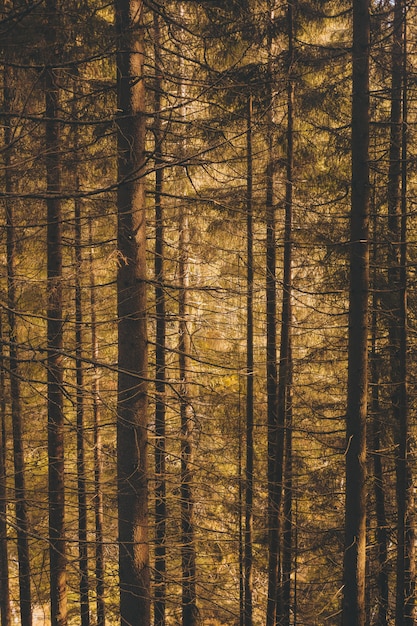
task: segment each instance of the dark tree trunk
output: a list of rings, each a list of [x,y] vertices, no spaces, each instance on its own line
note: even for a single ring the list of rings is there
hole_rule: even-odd
[[[190,352],[191,350],[190,331],[187,321],[188,311],[189,269],[189,233],[188,218],[183,207],[181,207],[179,230],[180,230],[179,253],[179,283],[180,287],[179,300],[179,357],[181,434],[181,517],[182,539],[181,543],[182,563],[182,626],[195,626],[198,622],[198,611],[196,599],[196,565],[194,517],[193,480],[193,442],[194,416],[189,393]]]
[[[155,290],[156,312],[156,374],[155,389],[156,393],[155,416],[155,585],[154,622],[155,626],[165,626],[166,620],[166,468],[166,419],[165,415],[166,395],[166,309],[164,279],[164,213],[162,203],[163,179],[162,154],[162,144],[163,138],[161,120],[162,71],[161,66],[160,33],[159,16],[155,11],[154,18],[155,91],[155,111],[154,126],[155,148],[155,230]]]
[[[119,356],[117,430],[119,557],[120,601],[121,626],[148,626],[150,622],[150,610],[148,524],[147,396],[146,247],[146,221],[143,171],[145,143],[145,89],[143,71],[144,55],[143,0],[115,0],[117,38],[117,79],[118,101],[117,110],[118,168],[118,191],[117,195],[119,268],[117,280],[118,300],[118,352]]]
[[[274,4],[273,0],[269,0],[268,7],[268,79],[267,83],[268,111],[266,186],[266,331],[267,335],[266,344],[266,370],[268,445],[267,476],[268,480],[268,592],[266,616],[266,626],[274,626],[276,614],[276,591],[278,580],[278,555],[279,547],[278,524],[278,513],[276,499],[276,490],[274,469],[275,465],[275,447],[277,423],[277,382],[278,378],[277,357],[277,331],[276,270],[276,213],[274,201],[274,131],[272,85],[274,80],[273,71],[273,40]]]
[[[376,332],[377,328],[377,298],[374,297],[372,326],[371,377],[372,392],[371,396],[372,408],[372,441],[374,485],[376,524],[376,536],[378,569],[377,578],[378,600],[378,626],[388,626],[388,602],[389,598],[388,577],[388,540],[384,482],[381,452],[381,409],[379,397],[380,378],[379,369],[379,356],[377,350]]]
[[[283,423],[285,430],[285,474],[283,540],[282,571],[282,602],[281,615],[277,617],[277,623],[286,626],[290,624],[291,575],[292,552],[291,548],[292,542],[292,388],[292,356],[291,352],[292,296],[293,201],[294,157],[294,94],[293,65],[294,59],[293,46],[293,2],[287,2],[287,35],[288,39],[287,84],[287,124],[286,135],[287,139],[286,168],[285,218],[284,241],[284,258],[283,263],[284,269],[280,356],[278,394],[278,427],[282,428]]]
[[[252,572],[253,562],[253,474],[254,452],[253,448],[254,412],[254,333],[253,310],[253,284],[254,278],[253,255],[253,187],[252,144],[252,95],[247,96],[247,123],[246,138],[247,160],[247,188],[246,192],[247,226],[247,304],[246,308],[247,318],[246,330],[247,338],[246,367],[246,442],[245,505],[244,554],[244,626],[252,626],[252,594],[253,576]]]
[[[62,358],[63,336],[62,301],[62,223],[61,202],[59,196],[61,185],[60,132],[59,115],[59,98],[58,73],[54,67],[46,66],[44,74],[45,96],[46,140],[47,214],[47,331],[48,353],[47,364],[48,408],[49,511],[50,569],[51,619],[52,626],[66,626],[67,620],[66,558],[64,476],[64,425],[63,402],[63,369]],[[50,58],[60,59],[57,41],[56,24],[58,16],[58,8],[55,0],[47,0],[46,7],[50,26],[47,31],[47,43],[50,48]]]
[[[25,481],[25,467],[22,428],[20,383],[16,310],[16,280],[15,276],[16,254],[16,234],[13,201],[7,198],[5,202],[6,216],[7,278],[8,301],[9,345],[9,362],[14,463],[15,502],[19,575],[20,613],[22,626],[32,626],[31,578],[30,560],[28,535],[29,527]],[[12,133],[9,116],[4,126],[4,140],[5,144],[4,153],[5,181],[6,194],[10,194],[14,191],[11,170],[11,159]],[[13,77],[10,68],[4,67],[3,79],[4,108],[6,113],[10,113],[12,108]]]
[[[414,626],[416,619],[416,600],[415,596],[416,588],[416,523],[413,469],[415,461],[414,444],[409,416],[407,383],[408,377],[408,333],[407,305],[408,283],[407,256],[407,187],[408,179],[407,175],[408,167],[408,107],[407,40],[407,6],[404,10],[403,74],[403,108],[401,170],[402,185],[401,190],[401,229],[400,280],[402,297],[401,298],[401,339],[400,343],[404,374],[403,404],[405,408],[402,424],[400,443],[400,459],[403,459],[404,470],[399,470],[403,477],[404,487],[404,554],[404,573],[405,577],[404,592],[405,599],[404,622],[406,626]]]
[[[85,433],[84,422],[84,382],[83,359],[83,307],[81,277],[83,259],[82,250],[81,203],[77,197],[75,203],[75,354],[76,376],[76,417],[77,439],[77,478],[79,563],[80,578],[79,582],[81,626],[89,626],[90,620],[89,597],[88,549],[87,536],[87,506],[86,483],[85,455],[84,444]],[[76,193],[79,189],[79,181],[78,172],[76,172]],[[77,154],[78,140],[76,136],[75,145],[75,154]]]
[[[370,40],[369,0],[353,0],[353,84],[352,109],[352,179],[351,204],[350,261],[349,324],[348,355],[348,379],[346,425],[346,449],[345,544],[343,578],[343,599],[342,620],[344,626],[363,626],[365,622],[365,556],[366,534],[366,431],[368,376],[368,328],[369,266],[369,65]]]
[[[7,527],[7,503],[6,462],[7,442],[6,419],[6,409],[5,360],[5,356],[3,350],[4,343],[3,320],[3,316],[0,311],[0,608],[1,626],[11,626],[10,584],[9,571]]]
[[[377,598],[378,610],[376,626],[388,626],[389,593],[388,580],[388,537],[385,498],[385,484],[381,450],[382,408],[380,402],[380,357],[377,340],[380,303],[380,298],[377,290],[378,268],[377,213],[375,200],[372,204],[373,214],[373,249],[372,258],[373,272],[372,281],[373,291],[372,304],[370,382],[371,383],[372,435],[373,482],[374,488],[376,526],[377,576]],[[376,189],[375,180],[372,188]]]
[[[388,274],[390,287],[390,297],[387,303],[389,324],[392,395],[392,407],[394,423],[394,436],[396,444],[396,467],[397,527],[396,626],[414,624],[414,547],[410,542],[414,533],[412,515],[412,482],[410,460],[408,392],[407,387],[407,281],[406,258],[406,171],[407,153],[405,137],[406,77],[404,62],[405,54],[405,0],[396,0],[394,7],[392,59],[390,157],[388,179],[388,228],[390,241]]]
[[[287,395],[285,445],[284,495],[283,506],[283,513],[284,521],[283,525],[282,572],[283,601],[282,620],[283,626],[290,626],[291,622],[291,576],[293,569],[293,456],[292,433],[293,429],[292,396],[292,362],[291,339],[290,337],[288,382]]]
[[[105,568],[104,561],[103,516],[102,471],[103,466],[100,421],[100,408],[98,358],[98,344],[96,311],[95,280],[93,256],[93,237],[92,218],[89,222],[89,264],[90,286],[90,308],[91,330],[91,355],[93,366],[92,395],[93,409],[94,464],[94,505],[95,527],[95,559],[96,593],[97,626],[105,626],[105,595],[104,574]]]

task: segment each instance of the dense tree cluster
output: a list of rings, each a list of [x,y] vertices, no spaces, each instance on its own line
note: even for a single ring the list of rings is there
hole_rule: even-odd
[[[2,0],[1,5],[1,244],[3,262],[0,284],[0,626],[23,625],[238,626],[410,626],[416,623],[415,519],[416,429],[415,159],[417,10],[413,0],[203,0]]]

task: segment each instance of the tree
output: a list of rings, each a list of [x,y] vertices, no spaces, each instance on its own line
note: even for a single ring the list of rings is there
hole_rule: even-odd
[[[7,302],[9,333],[9,358],[14,464],[15,498],[16,522],[18,549],[20,605],[21,620],[23,625],[32,626],[31,575],[29,545],[29,525],[26,486],[25,458],[23,443],[19,362],[18,352],[16,279],[17,245],[14,209],[13,203],[6,199],[5,205],[7,234],[6,238],[7,256]],[[9,116],[4,126],[4,146],[5,188],[7,193],[12,193],[14,188],[12,177],[11,152],[13,143],[12,130]],[[11,68],[6,66],[3,75],[3,85],[4,107],[5,113],[10,115],[13,101],[13,77]]]
[[[94,367],[92,385],[94,460],[94,507],[95,529],[95,555],[96,597],[97,626],[105,626],[106,609],[105,604],[105,583],[104,578],[105,570],[103,536],[103,525],[104,521],[103,508],[102,477],[103,460],[101,431],[100,430],[100,418],[99,377],[98,366],[99,350],[97,332],[96,296],[95,292],[96,288],[93,258],[93,236],[92,217],[89,221],[89,266],[90,300],[91,338],[91,358]]]
[[[1,312],[0,317],[0,337],[1,341],[0,358],[0,396],[1,400],[0,405],[0,417],[1,421],[0,428],[0,608],[1,626],[11,626],[10,590],[9,571],[8,555],[9,553],[8,547],[7,528],[7,493],[6,470],[6,403],[5,374],[3,346],[3,315]]]
[[[63,342],[62,255],[62,207],[59,195],[61,190],[61,156],[59,110],[59,93],[58,72],[52,63],[52,59],[60,58],[57,28],[59,9],[56,0],[47,0],[46,5],[50,27],[47,32],[47,39],[49,62],[44,71],[45,109],[45,123],[47,211],[47,339],[48,345],[47,368],[48,398],[48,439],[49,481],[48,486],[49,508],[50,574],[51,626],[66,626],[67,622],[66,553],[65,520],[64,465],[63,370],[62,356]]]
[[[369,69],[370,39],[369,0],[353,0],[352,100],[352,133],[351,137],[352,163],[350,235],[349,335],[348,340],[348,377],[346,423],[346,451],[345,539],[342,619],[344,626],[363,626],[365,622],[365,557],[366,535],[366,428],[368,379],[368,308],[369,286],[369,243],[368,239],[369,221]]]
[[[244,554],[244,620],[245,626],[251,626],[253,621],[253,609],[252,604],[253,582],[252,578],[253,558],[253,519],[254,445],[253,439],[254,423],[254,318],[253,304],[254,290],[254,250],[253,237],[254,233],[253,224],[253,159],[252,148],[253,100],[252,95],[249,91],[247,98],[247,109],[246,120],[247,124],[246,135],[247,169],[246,201],[247,221],[247,271],[246,338],[247,342],[246,353],[246,434],[245,503]]]
[[[148,528],[147,400],[147,342],[146,301],[146,223],[144,189],[145,127],[145,90],[143,70],[144,56],[143,14],[144,6],[142,0],[115,0],[117,43],[117,112],[118,180],[117,194],[119,267],[117,277],[118,359],[117,450],[117,482],[118,498],[120,617],[122,626],[137,624],[148,626],[150,621],[150,594]]]
[[[155,146],[154,150],[155,164],[155,281],[156,334],[155,359],[156,363],[155,382],[156,399],[155,404],[155,558],[155,587],[154,620],[155,626],[166,626],[166,525],[167,521],[166,498],[166,313],[165,290],[164,235],[163,184],[163,139],[161,113],[162,79],[160,29],[160,18],[154,11],[154,45],[155,67],[155,103],[154,134]]]

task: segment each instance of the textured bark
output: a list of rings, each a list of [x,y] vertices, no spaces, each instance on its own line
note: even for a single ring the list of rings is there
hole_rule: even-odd
[[[372,214],[373,241],[372,262],[373,271],[372,276],[372,288],[373,292],[372,303],[370,381],[371,387],[371,414],[372,418],[371,425],[374,497],[375,501],[376,535],[377,568],[376,582],[377,588],[377,611],[376,626],[388,626],[389,593],[388,566],[388,530],[386,512],[386,505],[384,471],[382,460],[381,446],[382,432],[382,419],[383,412],[380,401],[380,391],[381,383],[380,368],[381,364],[378,343],[378,324],[380,316],[380,296],[377,290],[377,283],[379,271],[378,264],[378,248],[377,231],[378,215],[375,198],[376,186],[374,178],[373,183]]]
[[[406,91],[404,59],[405,49],[405,1],[396,0],[394,7],[392,61],[391,106],[390,133],[390,156],[388,178],[388,198],[389,266],[388,273],[390,288],[390,296],[386,303],[389,324],[391,379],[392,388],[391,399],[394,424],[394,439],[396,443],[397,548],[396,579],[396,603],[395,620],[396,626],[414,624],[414,549],[413,490],[410,459],[407,356],[407,286],[405,225],[406,203],[406,170],[407,150],[404,142],[405,132],[405,121],[404,108],[406,101]]]
[[[117,195],[119,268],[117,279],[118,301],[118,386],[117,441],[120,609],[121,626],[150,625],[150,615],[148,524],[147,395],[146,248],[146,221],[143,173],[145,141],[145,89],[143,75],[144,52],[142,19],[143,5],[142,0],[115,0],[117,40],[117,83],[118,97],[117,128],[118,150],[118,191]]]
[[[278,578],[278,550],[279,546],[278,531],[278,514],[276,502],[276,495],[274,470],[276,429],[277,421],[277,336],[276,265],[276,212],[274,200],[274,166],[273,99],[272,94],[273,72],[273,37],[274,1],[270,0],[268,4],[268,79],[267,83],[268,113],[267,157],[266,178],[266,335],[266,371],[268,446],[267,476],[268,480],[268,592],[266,616],[266,626],[274,626],[276,613],[276,590]]]
[[[348,379],[346,425],[346,445],[345,544],[343,578],[343,599],[342,620],[344,626],[363,626],[365,622],[365,557],[366,535],[366,431],[368,376],[368,307],[369,283],[369,105],[369,0],[353,0],[353,59],[352,132],[352,177],[351,200],[350,244],[349,338],[348,343]]]
[[[154,131],[155,143],[155,220],[156,224],[155,241],[155,269],[156,333],[156,373],[155,390],[156,394],[155,415],[155,565],[155,585],[154,622],[155,626],[164,626],[166,622],[166,464],[166,421],[165,412],[166,396],[166,314],[164,280],[164,214],[162,202],[163,179],[162,156],[162,143],[163,137],[160,112],[161,106],[162,82],[159,16],[154,12],[155,105]]]
[[[104,558],[103,529],[103,508],[102,475],[103,460],[100,424],[100,408],[98,359],[99,353],[98,348],[97,325],[95,289],[95,280],[93,256],[93,239],[92,218],[89,222],[89,260],[90,296],[91,342],[91,356],[94,370],[92,384],[93,420],[94,454],[94,506],[95,528],[95,561],[97,626],[105,626],[105,596],[104,573],[105,569]]]
[[[291,575],[293,571],[293,455],[292,432],[293,428],[292,395],[292,361],[291,338],[290,336],[289,359],[289,363],[286,416],[285,447],[284,486],[283,515],[284,520],[283,525],[282,569],[282,622],[283,626],[290,626],[291,622],[291,609],[294,608],[291,603],[292,597],[292,586]]]
[[[63,336],[62,301],[62,210],[59,196],[61,185],[60,128],[59,119],[59,87],[57,81],[58,71],[49,65],[44,71],[45,105],[46,172],[47,184],[47,332],[48,354],[47,362],[48,412],[48,476],[49,516],[51,620],[52,626],[65,626],[67,621],[66,558],[65,525],[64,463],[63,367],[62,358]],[[56,31],[56,24],[58,13],[58,7],[55,0],[47,0],[46,7],[50,26],[47,31],[50,58],[60,59]]]
[[[0,612],[1,626],[11,626],[10,584],[8,553],[7,524],[7,503],[6,462],[7,442],[6,419],[6,403],[5,366],[4,364],[5,356],[3,352],[4,341],[3,324],[3,316],[0,311]]]
[[[90,620],[89,595],[88,552],[87,535],[87,504],[85,459],[84,440],[85,436],[84,421],[84,382],[83,359],[83,304],[81,279],[82,253],[81,204],[78,197],[75,201],[75,354],[76,376],[76,417],[77,439],[77,486],[78,508],[78,535],[79,567],[80,576],[79,585],[81,626],[89,626]],[[78,172],[76,172],[76,181],[75,190],[79,191],[79,181]],[[78,140],[76,136],[75,145],[75,154],[77,154],[77,146]]]
[[[20,614],[22,626],[32,626],[31,574],[28,533],[29,527],[25,480],[25,465],[22,429],[21,404],[16,305],[16,238],[15,219],[13,201],[7,198],[5,202],[6,216],[7,284],[9,339],[9,362],[13,442],[15,503],[19,573]],[[12,164],[11,160],[12,132],[10,125],[10,120],[8,116],[4,128],[4,141],[5,145],[4,154],[5,182],[6,193],[10,195],[13,191],[13,183],[11,169]],[[12,70],[6,66],[3,75],[4,108],[6,113],[10,113],[12,109],[13,91],[13,79]]]
[[[377,297],[373,298],[373,308],[371,366],[370,370],[371,374],[372,396],[372,440],[374,492],[375,502],[376,530],[377,557],[378,563],[377,581],[378,597],[378,609],[377,626],[388,626],[388,603],[389,599],[388,576],[388,538],[386,513],[384,480],[381,453],[381,409],[379,397],[380,380],[379,367],[379,356],[377,350],[376,334],[377,326]]]
[[[195,626],[198,622],[198,611],[196,597],[196,562],[194,518],[193,477],[193,458],[194,454],[193,445],[194,415],[193,408],[191,404],[189,386],[190,361],[189,357],[191,349],[190,330],[187,322],[188,310],[189,266],[189,233],[188,218],[183,207],[181,207],[179,229],[180,233],[179,250],[179,283],[180,287],[179,300],[179,368],[180,386],[179,390],[181,423],[181,522],[182,536],[181,545],[182,567],[182,626]]]
[[[246,138],[247,160],[247,187],[246,191],[247,229],[247,268],[246,339],[247,344],[246,351],[246,441],[245,502],[244,556],[244,626],[251,626],[253,618],[252,596],[253,588],[253,545],[253,484],[254,444],[253,440],[254,422],[254,348],[253,293],[254,286],[253,231],[253,184],[252,141],[252,95],[247,95],[247,123]]]
[[[282,562],[282,601],[280,605],[280,613],[277,617],[277,623],[286,626],[290,624],[291,569],[292,501],[292,405],[291,401],[292,369],[291,336],[292,316],[292,282],[293,214],[294,160],[294,81],[292,76],[294,59],[293,24],[293,2],[287,2],[287,34],[288,40],[287,83],[286,176],[285,211],[284,244],[284,254],[283,265],[284,269],[279,372],[278,395],[278,407],[277,416],[279,429],[285,429],[285,474],[284,507]]]

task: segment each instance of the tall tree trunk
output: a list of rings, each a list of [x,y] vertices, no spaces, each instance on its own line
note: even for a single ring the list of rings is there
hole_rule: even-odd
[[[247,221],[247,304],[246,309],[247,317],[246,332],[247,338],[246,361],[246,436],[245,509],[244,554],[244,604],[245,626],[252,626],[253,615],[252,596],[253,575],[252,571],[253,565],[253,484],[254,444],[253,440],[254,420],[254,331],[253,308],[254,273],[253,244],[253,185],[252,142],[252,97],[250,93],[247,97],[247,120],[246,139],[247,161],[247,182],[246,199]]]
[[[5,358],[3,350],[4,343],[3,320],[2,312],[0,312],[0,612],[1,626],[11,626],[10,582],[9,571],[8,549],[7,526],[7,492],[6,469],[7,435],[6,424],[6,411]]]
[[[65,521],[64,464],[63,368],[62,358],[63,336],[62,299],[62,220],[61,201],[59,197],[61,186],[60,127],[58,119],[59,113],[59,90],[57,70],[51,65],[47,65],[44,74],[45,95],[46,141],[47,214],[47,331],[48,353],[47,363],[48,409],[48,454],[49,466],[48,473],[50,564],[51,621],[52,626],[66,626],[67,620],[66,559]],[[46,35],[51,59],[59,59],[56,25],[58,17],[58,6],[56,0],[46,0],[46,7],[50,25]]]
[[[164,213],[162,203],[163,177],[162,156],[162,142],[163,138],[161,120],[162,71],[161,64],[160,33],[159,16],[155,11],[154,16],[155,93],[155,108],[154,127],[155,147],[154,151],[155,165],[155,266],[156,336],[156,375],[155,388],[156,394],[155,419],[155,571],[154,626],[165,626],[166,620],[166,467],[166,410],[166,316],[164,275]]]
[[[118,168],[118,191],[117,195],[119,268],[117,279],[118,303],[118,390],[117,435],[119,558],[120,602],[121,626],[136,624],[148,626],[150,622],[150,599],[148,529],[147,391],[146,250],[146,220],[143,172],[145,153],[145,89],[143,72],[144,54],[143,13],[144,8],[142,0],[115,0],[117,38],[117,79],[118,101],[117,110]]]
[[[190,232],[187,207],[181,206],[179,217],[179,257],[178,261],[179,295],[178,309],[179,319],[179,370],[180,386],[179,390],[181,425],[181,523],[182,534],[181,547],[182,569],[182,626],[197,626],[199,615],[196,593],[196,561],[193,484],[194,480],[194,411],[192,406],[190,393],[191,351],[191,331],[189,318],[189,300],[190,274],[189,245]],[[180,55],[180,70],[181,80],[179,88],[181,119],[186,119],[185,103],[186,99],[184,58]],[[180,3],[180,18],[184,21],[185,13],[184,4]],[[185,158],[186,141],[182,140],[182,158]]]
[[[282,569],[282,594],[283,598],[282,611],[282,622],[283,626],[290,626],[291,622],[291,576],[293,569],[293,451],[292,438],[293,428],[292,395],[292,361],[291,338],[290,336],[289,357],[289,364],[286,406],[285,445],[284,491],[283,510],[283,515],[284,519],[283,526]]]
[[[369,0],[353,0],[353,59],[352,132],[352,179],[350,235],[350,274],[347,407],[346,420],[346,446],[345,545],[343,575],[343,601],[342,618],[343,626],[363,626],[365,622],[365,557],[366,535],[366,429],[368,376],[368,327],[369,267],[369,65],[370,42]]]
[[[291,535],[292,531],[291,514],[292,429],[292,407],[289,401],[292,395],[291,391],[292,373],[291,353],[292,293],[292,231],[293,209],[294,169],[294,80],[292,75],[294,58],[294,41],[293,30],[294,12],[292,0],[287,3],[287,21],[288,53],[287,66],[287,143],[286,166],[285,201],[284,254],[284,269],[282,303],[281,334],[278,379],[278,399],[277,416],[278,426],[277,459],[281,453],[281,438],[285,436],[286,452],[285,466],[287,487],[284,510],[283,539],[283,558],[282,603],[278,604],[281,614],[277,616],[277,624],[289,625],[291,585],[290,575],[291,565]],[[279,461],[276,472],[276,480],[278,484],[282,483],[284,466]],[[290,433],[283,433],[289,427]]]
[[[187,322],[188,312],[189,266],[189,232],[188,219],[184,207],[180,207],[179,271],[179,358],[181,433],[181,517],[182,539],[181,543],[182,563],[182,626],[196,626],[198,619],[198,611],[196,599],[196,564],[194,519],[193,480],[193,441],[194,415],[189,393],[190,353],[191,349],[190,330]]]
[[[406,119],[406,69],[404,64],[405,54],[405,0],[396,0],[394,7],[392,61],[390,156],[388,179],[388,227],[390,240],[388,273],[391,292],[388,309],[391,362],[392,404],[396,450],[397,535],[396,600],[396,626],[414,624],[414,551],[413,540],[414,528],[412,508],[413,504],[411,467],[410,462],[410,442],[407,379],[407,309],[406,192],[407,178],[406,174],[407,150],[405,130]]]
[[[404,0],[396,0],[394,9],[392,59],[391,110],[390,159],[388,177],[388,227],[390,243],[388,276],[391,289],[391,295],[388,306],[391,366],[392,396],[392,409],[394,421],[394,435],[396,444],[397,542],[397,564],[395,620],[396,626],[414,624],[414,533],[412,481],[410,459],[410,442],[407,379],[407,303],[406,196],[407,177],[406,170],[407,158],[406,127],[406,87],[405,4]]]
[[[276,214],[274,198],[274,130],[273,110],[274,106],[272,88],[274,83],[273,66],[273,36],[275,15],[274,10],[275,0],[268,0],[268,59],[267,94],[268,102],[267,113],[267,155],[266,178],[266,335],[266,369],[268,444],[267,475],[268,481],[268,591],[266,615],[266,626],[274,626],[276,614],[276,591],[278,580],[278,557],[279,547],[278,524],[278,511],[276,499],[275,468],[277,416],[277,383],[278,379],[277,356],[277,336],[276,265]]]
[[[16,280],[15,276],[16,256],[16,236],[13,201],[7,198],[5,202],[6,216],[7,279],[8,299],[9,349],[10,384],[14,463],[15,501],[19,574],[20,610],[22,626],[32,626],[31,575],[28,533],[29,527],[25,481],[25,465],[22,432],[21,402],[16,311]],[[12,130],[10,124],[10,117],[7,117],[4,127],[4,138],[5,146],[4,153],[5,183],[6,193],[10,195],[13,191],[13,184],[11,170],[11,160]],[[3,76],[4,111],[10,115],[12,107],[12,87],[13,81],[12,70],[5,66]]]
[[[378,261],[377,240],[377,216],[375,202],[373,202],[373,245],[372,264],[374,269],[372,282],[373,286],[372,311],[370,381],[371,385],[372,433],[373,477],[375,503],[377,558],[378,565],[377,580],[377,595],[378,609],[377,626],[388,626],[389,591],[388,580],[388,537],[385,499],[384,476],[381,452],[381,433],[382,423],[381,419],[382,411],[380,403],[380,355],[378,351],[377,333],[378,329],[378,312],[380,305],[377,290],[377,265]]]
[[[383,470],[381,455],[381,422],[380,418],[381,412],[379,397],[380,376],[379,371],[379,357],[376,342],[376,333],[377,325],[375,312],[372,323],[371,379],[372,391],[371,399],[372,413],[372,442],[375,504],[376,520],[376,534],[378,569],[377,579],[378,597],[378,626],[388,626],[388,603],[389,595],[387,566],[388,562],[388,541]],[[374,298],[374,312],[377,306]]]
[[[79,582],[81,626],[89,626],[90,620],[89,597],[88,550],[87,535],[87,510],[86,477],[84,442],[85,435],[84,420],[84,382],[83,359],[83,307],[81,277],[83,259],[82,254],[81,201],[76,197],[75,202],[75,354],[76,376],[76,418],[77,440],[77,486],[78,508],[78,541],[80,578]],[[79,192],[79,177],[76,164],[75,163],[76,175],[75,191]],[[76,156],[78,149],[78,130],[76,127],[75,150]]]
[[[105,596],[104,573],[105,569],[104,562],[103,515],[102,470],[103,465],[100,423],[100,410],[98,358],[99,354],[98,349],[96,302],[95,289],[96,291],[93,256],[93,235],[92,218],[89,218],[89,264],[90,298],[91,342],[91,355],[93,366],[92,395],[93,409],[93,430],[94,452],[94,505],[95,527],[95,561],[97,626],[105,626]]]

